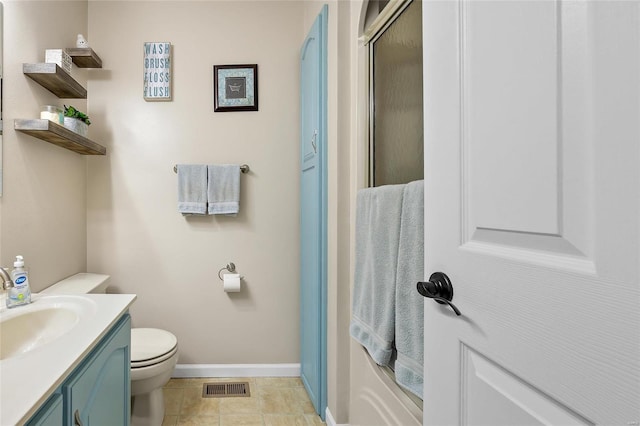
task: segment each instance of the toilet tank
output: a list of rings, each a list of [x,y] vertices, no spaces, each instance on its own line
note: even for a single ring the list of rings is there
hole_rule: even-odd
[[[106,293],[106,289],[108,286],[109,275],[90,273],[79,273],[62,280],[41,291],[40,294],[46,294],[50,295],[55,294],[75,294],[98,293]]]

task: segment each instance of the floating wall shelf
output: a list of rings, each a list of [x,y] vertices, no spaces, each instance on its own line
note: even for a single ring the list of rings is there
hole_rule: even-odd
[[[73,62],[77,67],[82,68],[102,68],[102,61],[100,57],[90,48],[68,48],[64,50],[71,56]]]
[[[23,66],[23,73],[60,98],[87,99],[87,90],[81,85],[69,74],[61,68],[56,63],[41,63],[29,64],[25,63]]]
[[[14,126],[15,130],[25,133],[45,141],[62,147],[83,155],[105,155],[107,148],[87,138],[73,132],[62,126],[45,119],[14,119]]]

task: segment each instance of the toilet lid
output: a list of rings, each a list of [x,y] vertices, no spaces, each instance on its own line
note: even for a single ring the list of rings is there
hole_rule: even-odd
[[[150,328],[131,328],[131,363],[138,363],[153,360],[163,356],[173,351],[177,345],[177,338],[171,333],[165,330]]]

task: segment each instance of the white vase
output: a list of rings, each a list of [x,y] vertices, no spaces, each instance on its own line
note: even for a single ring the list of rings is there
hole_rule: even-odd
[[[88,125],[82,121],[78,119],[71,117],[64,117],[64,127],[86,138],[88,134]]]

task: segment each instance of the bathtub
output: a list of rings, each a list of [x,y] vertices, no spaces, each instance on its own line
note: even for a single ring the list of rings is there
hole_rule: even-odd
[[[365,349],[359,344],[351,340],[350,380],[351,384],[349,419],[350,426],[422,426],[422,408],[418,399],[409,397],[386,371],[372,360]]]

